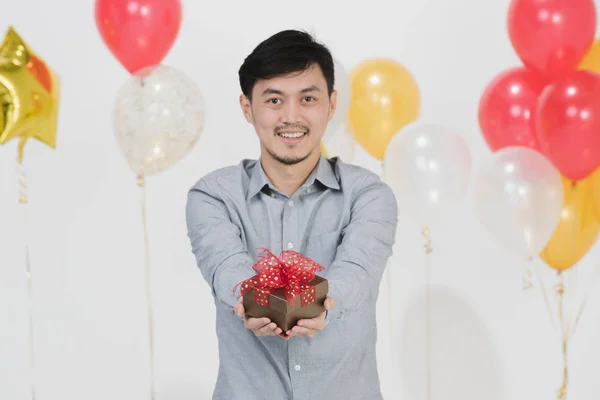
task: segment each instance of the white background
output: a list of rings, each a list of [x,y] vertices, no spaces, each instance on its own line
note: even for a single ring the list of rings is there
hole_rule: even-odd
[[[422,119],[455,128],[463,135],[473,153],[474,169],[490,154],[477,127],[477,101],[486,84],[503,69],[520,64],[507,38],[505,18],[508,0],[324,1],[282,2],[185,0],[184,18],[179,38],[164,63],[190,75],[200,85],[207,104],[206,130],[191,154],[175,167],[148,181],[149,215],[155,320],[158,398],[173,400],[210,399],[218,366],[213,305],[209,290],[195,264],[186,235],[184,212],[187,190],[203,173],[259,155],[257,136],[239,112],[238,66],[257,43],[281,29],[305,28],[325,42],[348,70],[369,57],[391,57],[406,66],[415,76],[422,92]],[[35,302],[34,311],[38,400],[135,400],[148,398],[148,361],[144,281],[144,255],[139,190],[117,148],[111,124],[111,112],[116,91],[130,77],[107,50],[96,31],[92,0],[0,0],[0,30],[11,24],[63,79],[57,150],[30,140],[25,154],[29,179],[31,246]],[[470,194],[457,210],[432,231],[434,252],[431,257],[433,316],[432,400],[553,399],[562,381],[561,349],[538,289],[521,290],[521,261],[490,238],[474,215]],[[386,399],[424,400],[424,267],[423,240],[416,228],[401,215],[395,256],[390,262],[391,300],[384,281],[380,301],[380,374]],[[29,400],[27,308],[22,210],[17,201],[16,144],[16,140],[0,148],[0,400]],[[571,400],[597,399],[600,388],[597,373],[600,367],[600,298],[592,297],[571,348]],[[578,290],[587,289],[600,255],[597,246],[579,265]],[[380,173],[380,163],[358,148],[353,162]],[[550,286],[554,275],[545,270]]]

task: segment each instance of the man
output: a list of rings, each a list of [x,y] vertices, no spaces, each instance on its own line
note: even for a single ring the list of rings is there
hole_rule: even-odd
[[[278,33],[261,43],[245,60],[239,71],[241,90],[240,102],[244,117],[254,127],[260,143],[261,155],[259,160],[243,160],[239,165],[222,168],[203,177],[189,190],[186,214],[189,236],[198,267],[211,288],[217,311],[216,324],[219,343],[220,365],[213,400],[264,400],[275,399],[372,400],[381,399],[376,357],[376,302],[383,273],[395,241],[397,218],[397,204],[391,189],[370,171],[343,162],[337,158],[328,159],[320,154],[320,143],[328,122],[334,114],[337,94],[334,90],[334,64],[329,50],[306,33],[291,30]],[[283,332],[266,318],[250,318],[244,315],[244,307],[232,290],[236,284],[254,275],[252,267],[262,246],[277,255],[284,249],[296,250],[325,267],[325,271],[318,274],[329,281],[329,296],[325,302],[326,312],[316,318],[300,321],[291,331]]]

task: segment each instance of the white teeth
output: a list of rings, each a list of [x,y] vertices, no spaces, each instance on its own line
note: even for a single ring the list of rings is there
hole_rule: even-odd
[[[281,136],[285,138],[298,138],[304,135],[304,133],[302,132],[295,132],[293,133],[280,133],[280,137]]]

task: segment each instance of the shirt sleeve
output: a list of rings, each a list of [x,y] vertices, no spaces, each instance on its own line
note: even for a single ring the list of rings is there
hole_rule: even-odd
[[[393,253],[393,248],[395,241],[398,217],[397,201],[390,187],[374,175],[368,177],[358,192],[352,203],[350,221],[343,231],[341,243],[338,247],[336,256],[329,268],[329,272],[327,277],[329,285],[329,296],[335,298],[336,306],[327,312],[326,317],[327,323],[341,319],[345,316],[358,310],[365,304],[366,300],[377,293],[388,260]]]
[[[251,277],[253,261],[242,240],[240,228],[232,222],[224,202],[209,190],[205,182],[199,181],[188,193],[186,209],[186,218],[187,228],[192,250],[201,273],[211,288],[213,296],[225,307],[232,309],[238,297],[233,291],[236,284]]]

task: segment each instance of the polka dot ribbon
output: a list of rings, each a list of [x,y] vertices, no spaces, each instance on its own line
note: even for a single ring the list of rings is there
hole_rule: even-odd
[[[267,249],[260,249],[259,260],[253,265],[253,269],[257,274],[253,277],[239,283],[233,288],[234,293],[240,285],[241,297],[254,288],[254,301],[258,304],[268,307],[270,306],[270,296],[277,288],[282,288],[289,303],[293,309],[297,296],[301,298],[301,307],[316,301],[316,291],[314,286],[307,284],[314,279],[316,273],[325,270],[323,266],[297,252],[290,250],[283,250],[279,258]]]

